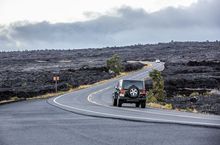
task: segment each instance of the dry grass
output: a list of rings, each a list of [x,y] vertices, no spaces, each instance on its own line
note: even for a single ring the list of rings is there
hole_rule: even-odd
[[[173,108],[172,104],[167,104],[163,105],[158,103],[147,103],[148,106],[152,108],[165,109],[170,110],[174,109]],[[194,108],[195,109],[191,108],[181,109],[176,108],[173,110],[184,112],[189,112],[198,113],[198,111]]]
[[[14,102],[21,100],[25,100],[22,98],[18,98],[16,95],[14,98],[13,96],[10,100],[6,100],[0,101],[0,104],[4,104]]]
[[[76,88],[73,88],[67,91],[60,91],[56,93],[55,92],[53,93],[48,93],[43,95],[35,96],[37,97],[28,98],[28,100],[39,99],[47,99],[53,97],[58,96],[71,92],[83,89],[87,88],[92,86],[92,84],[90,85],[82,85]]]
[[[195,109],[188,108],[184,109],[179,109],[177,108],[174,110],[184,112],[190,112],[197,113],[199,112]]]
[[[147,105],[150,107],[154,108],[165,109],[172,110],[173,109],[172,104],[167,104],[163,105],[158,103],[148,103]]]

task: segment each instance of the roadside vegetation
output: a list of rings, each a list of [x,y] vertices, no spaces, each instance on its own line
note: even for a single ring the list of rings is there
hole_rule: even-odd
[[[149,75],[152,80],[152,89],[149,90],[148,95],[147,101],[149,106],[156,108],[169,109],[173,109],[172,104],[170,104],[164,103],[164,98],[165,100],[166,94],[164,88],[164,81],[163,76],[162,76],[160,71],[156,70],[153,70]]]
[[[189,94],[177,94],[174,96],[170,96],[169,93],[167,98],[167,93],[166,93],[164,88],[165,86],[163,77],[159,71],[155,70],[153,70],[149,75],[152,81],[152,89],[149,90],[148,95],[147,101],[148,105],[149,106],[153,108],[168,109],[173,109],[186,112],[193,112],[217,114],[219,114],[219,106],[217,102],[216,104],[216,100],[219,100],[219,95],[218,91],[212,92],[208,91],[204,92],[194,91]]]
[[[150,95],[149,100],[151,102],[156,102],[158,101],[163,102],[165,97],[164,82],[164,80],[162,76],[160,71],[156,70],[152,70],[154,71],[150,72],[149,76],[150,76],[153,82],[153,84],[151,85],[153,85],[152,89],[149,90],[149,97]]]
[[[123,69],[122,64],[120,57],[116,54],[113,55],[113,56],[106,61],[107,67],[111,73],[112,72],[113,72],[118,75],[119,73],[120,75],[120,71],[121,73]]]

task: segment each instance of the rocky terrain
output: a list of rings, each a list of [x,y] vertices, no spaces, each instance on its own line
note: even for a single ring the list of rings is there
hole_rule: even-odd
[[[46,56],[37,56],[34,59],[34,52],[15,52],[17,53],[12,52],[12,57],[15,57],[10,59],[10,55],[6,60],[4,56],[1,62],[0,79],[0,100],[7,100],[13,97],[24,98],[28,98],[56,91],[55,90],[55,83],[52,76],[59,76],[58,89],[60,91],[65,91],[71,88],[75,88],[81,85],[86,85],[95,83],[102,80],[109,79],[116,75],[113,73],[109,73],[109,70],[107,69],[104,61],[100,64],[95,62],[89,61],[94,64],[86,64],[86,62],[75,62],[71,60],[62,60],[58,57],[52,58],[45,60]],[[122,62],[124,72],[125,71],[131,71],[141,69],[144,65],[140,63],[132,63]],[[21,54],[25,55],[24,56],[16,58],[16,54]],[[59,56],[59,50],[55,55]],[[33,57],[28,58],[31,54]],[[85,56],[85,61],[87,61],[86,58]],[[62,56],[65,57],[65,55]]]
[[[134,45],[130,46],[93,49],[63,50],[47,50],[35,51],[13,52],[0,52],[0,100],[7,99],[13,96],[24,97],[30,97],[48,92],[54,91],[54,83],[52,79],[54,75],[60,75],[59,89],[67,89],[70,87],[76,87],[83,84],[90,84],[105,79],[113,77],[115,74],[110,74],[106,68],[106,60],[114,54],[120,55],[127,72],[136,69],[143,67],[139,64],[132,65],[125,62],[127,61],[134,60],[142,60],[155,61],[155,58],[165,62],[165,70],[162,72],[165,79],[165,89],[169,98],[174,98],[179,95],[189,95],[194,92],[199,92],[200,94],[204,94],[213,89],[220,89],[220,41],[215,42],[176,42],[152,44],[141,45]],[[177,101],[168,100],[173,103],[173,106],[179,102]],[[215,98],[214,102],[210,103],[207,104],[218,104]],[[215,95],[216,99],[220,98]]]
[[[216,59],[217,60],[212,60],[194,61],[196,60],[180,63],[174,63],[172,62],[165,65],[166,68],[163,73],[165,78],[167,94],[169,96],[174,96],[179,94],[188,95],[189,95],[194,92],[204,93],[213,89],[220,89],[220,61]]]
[[[220,115],[220,96],[219,92],[218,94],[213,93],[215,94],[198,94],[194,96],[177,96],[169,98],[166,99],[166,103],[168,103],[172,104],[174,110],[175,109],[182,109],[188,111],[195,111],[201,113],[206,113]]]

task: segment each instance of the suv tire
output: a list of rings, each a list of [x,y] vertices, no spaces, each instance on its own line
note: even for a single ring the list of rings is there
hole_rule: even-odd
[[[140,106],[140,103],[136,103],[135,106],[138,107]]]
[[[128,90],[128,92],[127,93],[130,98],[137,98],[138,97],[140,92],[138,88],[136,86],[132,85]]]
[[[122,107],[122,101],[119,99],[117,99],[117,105],[118,107]]]
[[[113,106],[117,106],[117,99],[113,99]]]
[[[146,101],[142,101],[141,104],[141,108],[146,108]]]

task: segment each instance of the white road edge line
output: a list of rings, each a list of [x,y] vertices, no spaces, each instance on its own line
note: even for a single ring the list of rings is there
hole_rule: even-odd
[[[174,123],[188,124],[195,125],[201,125],[216,126],[220,126],[220,124],[210,123],[195,122],[185,121],[178,121],[166,119],[158,119],[146,117],[136,117],[132,116],[120,115],[108,113],[99,112],[85,109],[75,107],[63,104],[58,102],[57,100],[66,95],[66,94],[59,96],[53,99],[53,101],[54,103],[63,107],[74,109],[80,111],[102,115],[105,115],[107,117],[113,117],[125,119],[131,119],[135,120],[139,119],[147,121],[155,121],[159,122]],[[101,106],[117,109],[115,107],[111,107],[106,105],[100,104],[94,101],[92,101],[92,95],[94,95],[105,90],[109,89],[111,87],[107,87],[107,88],[102,89],[94,92],[88,95],[87,100],[91,103]],[[204,119],[208,120],[205,118],[197,117],[181,115],[168,114],[164,114],[152,112],[144,112],[146,113],[156,114],[161,115],[168,115],[172,116],[194,118],[200,119]],[[141,112],[143,112],[145,111],[133,110],[134,109],[119,108],[122,109],[132,111]],[[215,119],[207,119],[210,120],[217,120]],[[70,94],[69,92],[68,94]]]
[[[150,118],[144,117],[146,118],[140,117],[128,116],[124,115],[120,115],[108,113],[104,113],[95,111],[93,111],[85,109],[78,108],[71,106],[59,103],[58,101],[57,103],[58,98],[59,100],[60,98],[65,96],[66,95],[63,95],[59,96],[53,99],[53,101],[54,103],[63,107],[74,109],[79,111],[83,111],[84,112],[97,114],[101,115],[105,115],[107,117],[114,117],[124,119],[130,119],[137,120],[137,119],[141,121],[145,120],[146,121],[154,121],[168,123],[179,123],[183,124],[200,125],[216,126],[220,126],[220,124],[207,123],[195,122],[191,122],[177,121],[165,119],[160,119]],[[95,92],[93,92],[93,94],[98,92],[98,91]],[[101,90],[99,90],[100,93]]]

